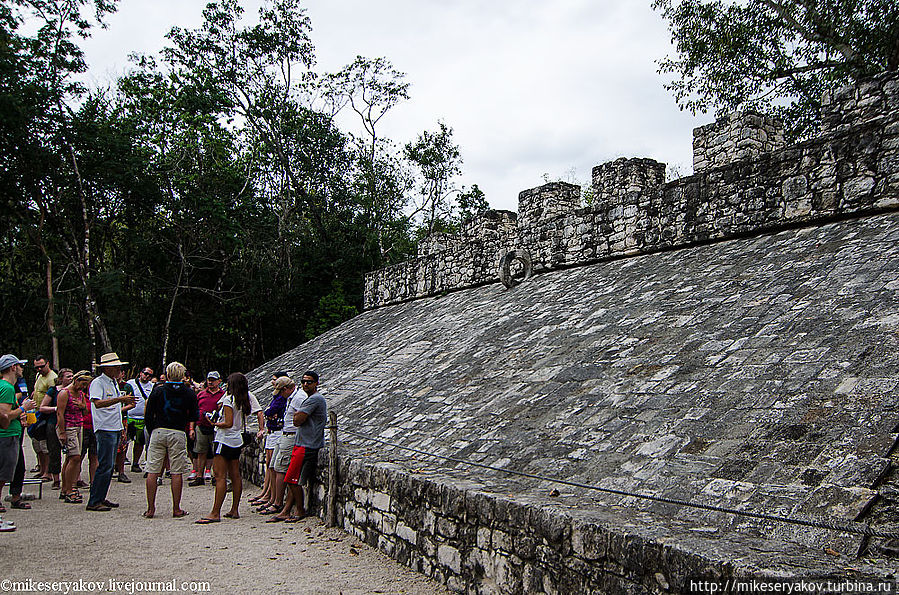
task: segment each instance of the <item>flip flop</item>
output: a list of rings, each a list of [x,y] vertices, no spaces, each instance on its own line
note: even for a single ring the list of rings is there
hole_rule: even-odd
[[[32,508],[30,504],[21,499],[17,500],[11,501],[11,508],[15,509],[28,510]]]
[[[275,506],[269,505],[256,510],[257,513],[266,515],[270,514],[279,513],[283,507],[279,506]]]
[[[216,518],[216,519],[204,517],[201,518],[195,521],[195,524],[203,525],[220,522],[221,519]]]
[[[233,514],[229,512],[224,514],[223,513],[223,517],[231,519],[238,519],[240,518],[239,514],[235,515],[231,515]]]
[[[145,518],[150,519],[154,518],[154,514],[149,514],[148,511],[146,511],[142,513],[142,516]]]
[[[275,516],[270,518],[265,521],[267,523],[274,523],[286,521],[289,517],[285,517]]]
[[[291,516],[287,518],[284,522],[287,523],[296,523],[305,518],[305,514],[304,516],[291,515]]]
[[[174,517],[172,518],[181,518],[188,515],[189,514],[186,510],[181,510],[177,512],[173,512],[172,516]]]

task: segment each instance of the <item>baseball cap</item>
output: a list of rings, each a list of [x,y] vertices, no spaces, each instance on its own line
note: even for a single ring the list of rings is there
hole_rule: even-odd
[[[296,385],[294,381],[290,377],[286,376],[282,376],[275,380],[273,387],[273,395],[278,393],[285,388]]]
[[[220,373],[217,371],[210,371],[207,375],[207,379],[212,379],[216,380],[221,378]]]
[[[16,364],[26,365],[27,360],[22,360],[12,354],[5,354],[2,356],[0,356],[0,371],[3,371],[11,367]]]

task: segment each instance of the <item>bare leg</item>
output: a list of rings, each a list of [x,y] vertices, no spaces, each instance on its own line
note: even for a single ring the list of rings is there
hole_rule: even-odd
[[[231,510],[229,511],[231,518],[239,518],[239,505],[242,492],[242,479],[239,467],[240,461],[239,460],[228,461],[228,473],[232,483],[232,503]]]
[[[270,499],[273,506],[281,506],[284,499],[285,489],[284,478],[286,473],[275,472],[275,489],[273,497]]]
[[[206,518],[215,519],[220,519],[221,509],[226,493],[226,480],[228,465],[224,457],[220,455],[216,455],[213,459],[213,472],[216,479],[216,483],[214,493],[214,502],[212,510]]]
[[[297,515],[302,518],[306,516],[306,511],[304,505],[304,495],[303,488],[296,484],[288,484],[290,491],[290,496],[297,510]]]
[[[179,473],[177,474],[173,473],[171,477],[171,487],[173,507],[173,515],[178,516],[182,516],[184,512],[180,507],[180,503],[182,494],[183,482],[183,475]]]
[[[155,501],[157,489],[157,483],[156,481],[159,476],[159,473],[148,473],[145,481],[147,500],[147,510],[143,515],[151,519],[155,514]]]

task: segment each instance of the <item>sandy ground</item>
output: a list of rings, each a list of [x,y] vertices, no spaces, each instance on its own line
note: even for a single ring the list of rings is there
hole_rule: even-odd
[[[405,593],[416,594],[449,593],[444,587],[401,565],[337,528],[326,528],[318,518],[308,518],[294,524],[268,524],[246,504],[247,498],[260,493],[257,487],[246,483],[240,509],[242,518],[204,526],[193,524],[212,507],[213,487],[185,487],[181,506],[190,513],[187,517],[172,519],[170,479],[157,492],[157,515],[149,520],[140,515],[146,509],[145,484],[139,475],[128,473],[134,483],[122,484],[113,479],[108,498],[121,506],[111,512],[87,512],[83,505],[65,504],[45,482],[42,500],[31,500],[32,510],[9,510],[1,516],[16,523],[16,532],[0,534],[0,559],[4,560],[0,574],[0,592],[74,592],[315,593]],[[29,442],[25,448],[30,470],[35,458]],[[37,493],[37,486],[25,486],[25,494]],[[223,512],[231,505],[228,493]],[[88,490],[81,490],[86,503]]]

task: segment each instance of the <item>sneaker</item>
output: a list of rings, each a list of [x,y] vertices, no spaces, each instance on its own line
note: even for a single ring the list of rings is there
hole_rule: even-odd
[[[122,472],[118,474],[118,482],[123,483],[131,483],[131,481],[124,472]]]
[[[213,479],[211,473],[208,469],[204,474],[204,479],[209,480]]]
[[[16,527],[14,523],[10,521],[4,521],[0,518],[0,532],[12,532],[16,530]]]
[[[140,468],[139,464],[136,463],[131,466],[131,472],[134,473],[141,473],[142,471],[141,466]]]
[[[201,486],[205,484],[205,482],[203,478],[194,478],[188,482],[188,485],[192,487],[199,486]]]
[[[158,487],[163,485],[163,481],[162,477],[157,477],[156,482]]]
[[[196,471],[191,471],[189,474],[187,479],[190,481],[191,481],[197,478],[197,474]]]

